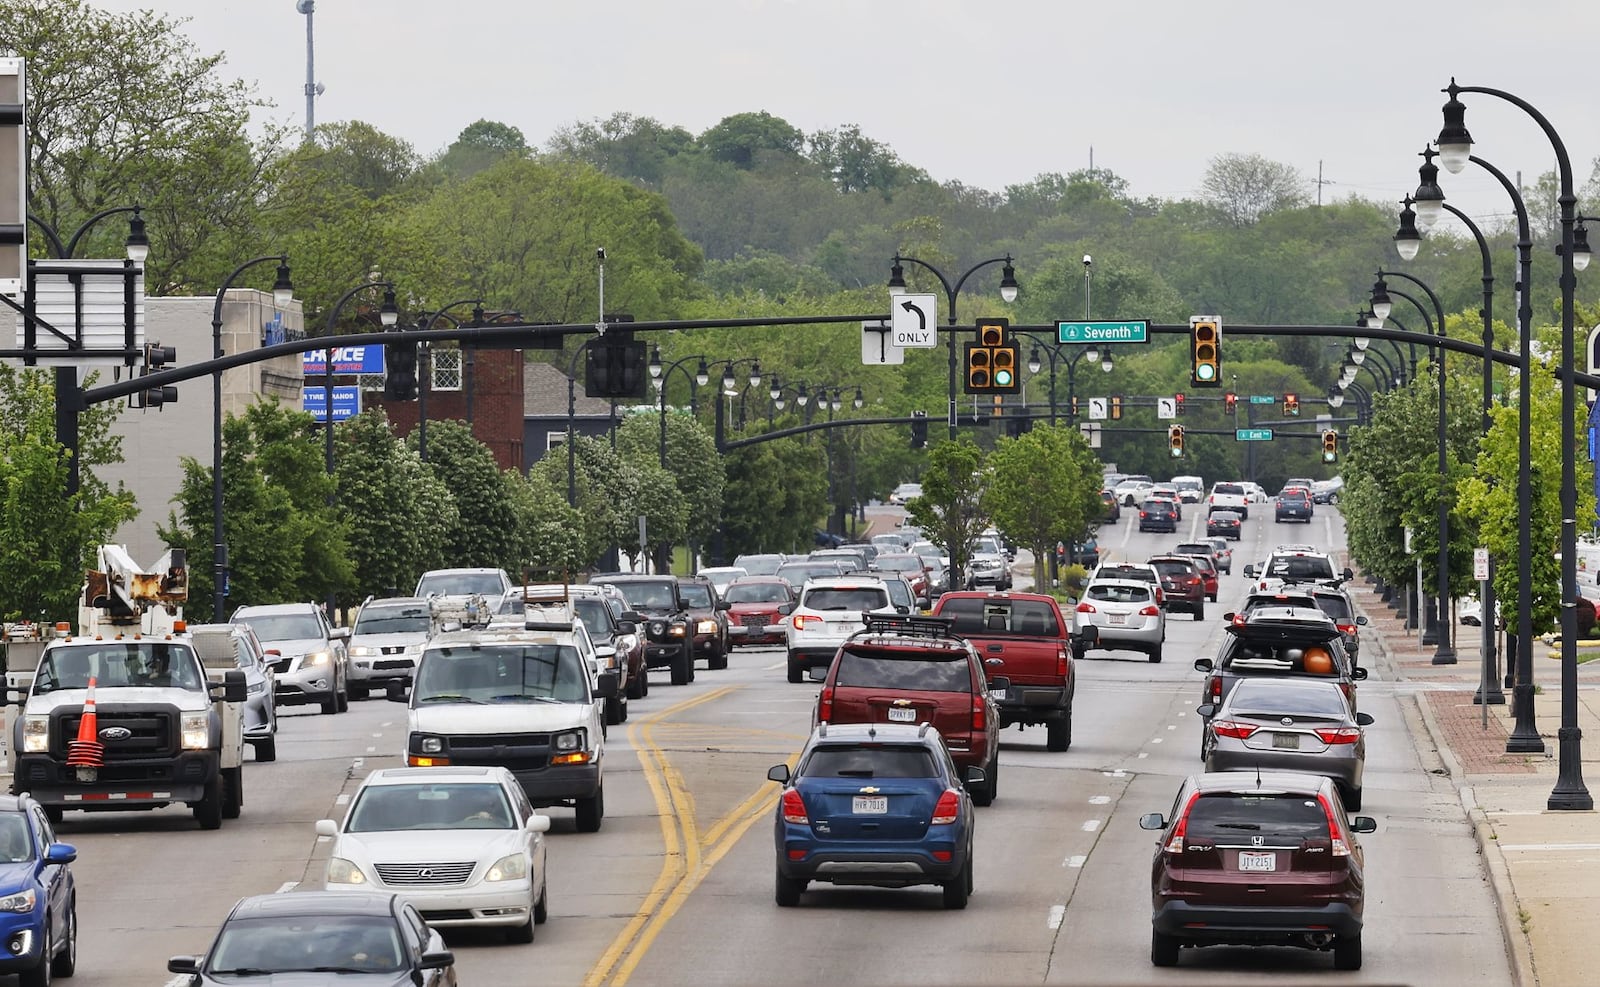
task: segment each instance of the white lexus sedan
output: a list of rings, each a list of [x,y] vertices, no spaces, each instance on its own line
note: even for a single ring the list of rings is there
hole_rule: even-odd
[[[373,889],[396,892],[412,904],[431,926],[505,926],[508,941],[526,943],[534,940],[534,926],[547,920],[546,845],[543,835],[550,827],[550,817],[535,812],[515,777],[504,767],[454,766],[380,769],[371,773],[358,788],[342,826],[329,818],[316,822],[316,834],[333,838],[325,883],[329,890]]]

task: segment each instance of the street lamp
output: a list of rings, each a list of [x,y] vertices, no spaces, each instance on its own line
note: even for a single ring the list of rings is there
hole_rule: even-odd
[[[892,296],[906,292],[907,287],[904,275],[903,262],[913,263],[929,271],[938,279],[946,294],[947,304],[947,323],[951,331],[947,332],[948,403],[949,437],[953,439],[956,434],[957,405],[956,390],[957,366],[955,328],[957,321],[957,298],[967,279],[978,270],[993,264],[1003,264],[1000,297],[1007,303],[1015,302],[1019,291],[1010,254],[985,260],[970,267],[952,283],[938,268],[917,258],[896,254],[893,259],[888,287]]]
[[[705,355],[689,355],[666,364],[662,361],[659,346],[653,346],[647,368],[657,392],[657,400],[659,411],[659,430],[658,447],[659,463],[664,470],[667,462],[666,445],[666,398],[665,389],[673,372],[681,368],[690,385],[690,404],[691,416],[697,413],[697,389],[710,381]],[[690,361],[698,361],[698,373],[691,375],[685,365]]]
[[[374,280],[358,285],[345,292],[329,310],[325,322],[324,337],[333,337],[338,316],[344,305],[357,294],[381,286],[384,290],[380,307],[380,322],[384,330],[391,329],[399,322],[394,283],[386,280]],[[334,449],[334,401],[333,397],[334,355],[332,346],[324,346],[325,460],[325,471],[331,477],[335,470]],[[335,493],[330,489],[329,504],[333,504]]]
[[[1577,718],[1577,633],[1575,412],[1576,408],[1573,359],[1575,274],[1581,263],[1575,255],[1576,201],[1572,163],[1560,135],[1535,107],[1509,92],[1485,87],[1461,87],[1453,79],[1444,90],[1450,97],[1444,108],[1444,125],[1438,136],[1447,169],[1458,174],[1471,156],[1472,140],[1464,124],[1465,106],[1457,99],[1463,91],[1498,97],[1524,110],[1544,131],[1556,155],[1560,184],[1559,190],[1562,330],[1560,360],[1562,473],[1560,492],[1561,528],[1561,725],[1558,731],[1560,749],[1557,781],[1546,804],[1550,810],[1591,810],[1594,802],[1581,777],[1581,731]],[[1531,375],[1531,359],[1523,363],[1523,382]],[[1528,458],[1520,464],[1524,473],[1531,468]],[[1522,413],[1526,420],[1532,408],[1524,403]],[[1519,573],[1524,584],[1528,582],[1528,570]]]
[[[1064,344],[1044,342],[1042,352],[1040,343],[1034,342],[1027,365],[1030,374],[1038,374],[1044,365],[1040,355],[1048,356],[1050,373],[1049,396],[1050,423],[1057,424],[1056,382],[1058,362],[1066,362],[1069,382],[1068,422],[1075,420],[1073,405],[1075,397],[1075,369],[1079,360],[1086,358],[1092,363],[1099,361],[1101,356],[1099,348],[1092,344],[1080,349],[1069,359],[1063,356]],[[1108,372],[1111,367],[1103,365]],[[1109,359],[1109,349],[1106,354]]]
[[[213,621],[222,622],[229,559],[224,530],[223,441],[222,371],[212,373],[213,409],[212,452],[213,565]],[[222,342],[222,307],[226,293],[243,273],[253,267],[270,262],[278,263],[273,290],[274,307],[279,310],[287,308],[294,298],[287,255],[268,255],[247,260],[231,273],[216,293],[211,324],[214,360],[224,356]]]
[[[432,384],[431,344],[423,341],[420,345],[418,381],[418,445],[419,459],[427,462],[427,425],[428,421],[427,398]],[[418,327],[424,331],[429,331],[439,319],[446,319],[458,328],[461,322],[448,314],[448,310],[461,305],[472,304],[476,310],[482,312],[482,299],[463,299],[453,301],[426,315]]]

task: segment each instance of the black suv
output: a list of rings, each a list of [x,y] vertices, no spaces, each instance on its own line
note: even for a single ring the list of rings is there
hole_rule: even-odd
[[[695,658],[705,658],[709,670],[726,669],[730,651],[727,613],[729,606],[720,596],[710,578],[702,575],[677,576],[680,597],[688,609],[690,618],[693,623],[692,632]]]
[[[1139,514],[1138,530],[1142,532],[1151,531],[1176,532],[1179,518],[1178,508],[1176,502],[1166,498],[1154,498],[1143,501]]]
[[[646,663],[648,667],[666,667],[670,669],[671,685],[683,685],[694,681],[694,622],[681,595],[677,578],[670,575],[648,575],[616,573],[593,577],[590,583],[615,586],[627,600],[631,608],[643,618],[641,626],[646,642]]]

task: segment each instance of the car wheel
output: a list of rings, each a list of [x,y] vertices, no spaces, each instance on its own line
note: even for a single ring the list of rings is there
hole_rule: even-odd
[[[357,701],[364,701],[368,699],[369,695],[369,687],[363,684],[352,684],[348,686],[348,693],[349,699]]]
[[[970,895],[973,881],[972,872],[972,855],[969,847],[965,865],[960,874],[953,880],[942,885],[944,908],[948,910],[960,910],[966,908]]]
[[[74,896],[68,903],[66,914],[67,933],[66,940],[60,953],[57,954],[52,964],[52,976],[67,978],[72,977],[76,969],[78,925],[76,917]]]
[[[998,750],[991,756],[986,773],[986,779],[983,784],[971,793],[974,804],[978,806],[990,806],[997,795],[998,779]]]
[[[238,819],[241,813],[243,802],[243,779],[242,766],[229,769],[221,769],[225,794],[222,805],[222,816],[226,819]]]
[[[36,966],[17,971],[19,987],[47,987],[51,982],[53,972],[49,944],[51,940],[52,931],[48,921],[43,931],[43,946],[40,959]]]
[[[262,763],[272,762],[276,760],[276,739],[273,735],[256,742],[253,746],[256,763]]]
[[[225,796],[223,779],[220,772],[206,785],[204,797],[192,807],[194,817],[202,830],[215,830],[220,829],[223,817],[222,804]]]
[[[621,703],[620,699],[615,696],[606,700],[604,706],[604,724],[609,725],[617,725],[622,722]]]
[[[341,713],[348,711],[349,701],[349,694],[348,689],[336,693],[336,712]]]
[[[644,698],[647,680],[647,676],[643,669],[630,677],[625,693],[627,698],[631,700]]]
[[[1073,657],[1075,661],[1081,661],[1086,658],[1088,651],[1087,647],[1079,644],[1073,644],[1071,647]]]
[[[797,907],[808,883],[805,879],[786,878],[781,871],[777,871],[775,877],[775,889],[774,898],[779,907]]]
[[[1361,809],[1362,801],[1362,788],[1352,788],[1340,785],[1339,790],[1345,809],[1350,812],[1356,812]]]
[[[328,698],[320,703],[320,713],[331,715],[339,712],[338,694],[336,691],[330,694]]]
[[[604,794],[602,786],[592,798],[576,800],[576,824],[579,832],[592,833],[600,830],[604,814]]]
[[[1155,648],[1148,653],[1148,659],[1150,663],[1160,663],[1162,660],[1162,645],[1158,644]]]
[[[1072,734],[1071,710],[1069,706],[1059,718],[1047,721],[1047,751],[1054,752],[1062,752],[1070,749]]]
[[[1339,502],[1339,497],[1336,493],[1330,495],[1327,502],[1331,505],[1337,505]]]
[[[805,668],[794,660],[792,655],[788,660],[787,669],[788,682],[792,684],[798,684],[803,683],[805,676]]]
[[[536,924],[545,924],[548,919],[548,899],[549,895],[547,881],[541,888],[540,896],[533,910],[533,917]]]
[[[1151,950],[1151,961],[1154,966],[1161,967],[1172,967],[1178,964],[1180,945],[1178,940],[1174,937],[1152,929]]]
[[[1197,605],[1193,611],[1193,619],[1196,621],[1203,621],[1205,618],[1205,609],[1203,601],[1201,604]]]
[[[1360,932],[1353,935],[1337,937],[1334,942],[1334,963],[1335,969],[1343,971],[1352,971],[1362,969],[1362,942]]]
[[[531,913],[528,919],[521,925],[507,927],[505,931],[505,938],[508,943],[517,944],[525,944],[535,942],[535,921]]]

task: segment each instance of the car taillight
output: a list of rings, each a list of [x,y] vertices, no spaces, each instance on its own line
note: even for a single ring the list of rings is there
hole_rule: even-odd
[[[1353,727],[1345,727],[1341,728],[1328,728],[1314,730],[1318,737],[1326,744],[1332,745],[1355,744],[1361,737],[1361,729]]]
[[[801,825],[809,825],[809,820],[804,802],[798,790],[791,788],[784,791],[782,799],[782,810],[784,822]]]
[[[1148,513],[1142,509],[1139,513],[1140,518],[1144,518],[1148,517]]]
[[[1140,610],[1139,612],[1141,616],[1159,616],[1161,612],[1158,606],[1154,605],[1148,605]]]
[[[940,796],[934,809],[931,821],[931,825],[946,825],[955,823],[959,816],[960,802],[958,792],[947,788]]]
[[[1173,854],[1182,854],[1186,828],[1187,816],[1199,793],[1193,793],[1184,807],[1175,824],[1170,837],[1164,848],[1165,852]]]
[[[1188,585],[1200,585],[1202,580],[1198,577],[1189,577],[1188,581]]]
[[[986,720],[985,697],[981,695],[974,695],[972,699],[972,713],[971,728],[975,731],[982,731],[986,729]]]
[[[830,722],[831,718],[833,698],[833,689],[829,687],[821,690],[818,702],[818,722]]]
[[[1213,675],[1208,680],[1206,690],[1209,697],[1208,701],[1214,705],[1221,703],[1221,676]]]
[[[1095,607],[1087,601],[1079,603],[1076,608],[1076,611],[1080,613],[1093,613],[1097,612]]]
[[[802,630],[809,624],[819,624],[823,623],[823,619],[820,615],[795,614],[792,618],[792,624],[796,630]]]
[[[1236,613],[1233,619],[1234,626],[1243,627],[1247,625],[1247,615],[1243,613]]]
[[[1260,729],[1258,725],[1245,722],[1228,720],[1216,720],[1211,723],[1211,728],[1214,733],[1220,736],[1243,740],[1248,738]]]
[[[1325,796],[1319,794],[1318,800],[1324,810],[1327,823],[1332,847],[1331,852],[1334,857],[1350,857],[1350,850],[1347,843],[1343,837],[1343,831],[1338,822],[1337,817],[1330,803]]]
[[[1069,668],[1068,661],[1068,651],[1064,648],[1059,648],[1057,655],[1057,675],[1064,679],[1068,673]]]
[[[1355,635],[1357,632],[1357,626],[1353,624],[1339,624],[1338,628],[1342,634],[1349,635]]]

